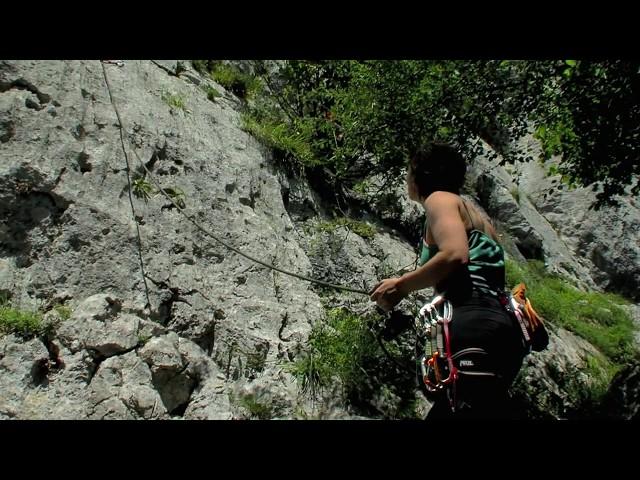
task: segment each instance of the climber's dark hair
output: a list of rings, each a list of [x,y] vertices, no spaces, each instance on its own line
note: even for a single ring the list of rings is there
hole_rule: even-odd
[[[415,150],[409,157],[409,165],[420,197],[425,198],[435,191],[445,191],[458,194],[464,183],[466,172],[466,161],[458,149],[450,144],[435,142]]]

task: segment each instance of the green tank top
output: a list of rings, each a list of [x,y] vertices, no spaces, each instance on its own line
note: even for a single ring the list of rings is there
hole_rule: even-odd
[[[503,248],[489,236],[480,230],[473,229],[468,233],[469,255],[469,262],[466,267],[468,278],[473,288],[494,297],[496,290],[504,290],[505,280],[505,265]],[[438,251],[437,245],[428,245],[424,240],[424,234],[420,244],[420,254],[419,265],[421,266],[428,262]],[[465,283],[460,281],[459,273],[455,279],[437,286],[437,290],[441,292],[452,288],[456,288],[456,284]],[[449,288],[442,287],[449,282]]]

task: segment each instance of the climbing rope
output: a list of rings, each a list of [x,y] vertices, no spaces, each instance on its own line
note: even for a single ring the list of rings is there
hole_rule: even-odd
[[[162,194],[172,203],[175,208],[199,230],[230,250],[252,261],[275,271],[306,281],[330,288],[366,295],[370,295],[368,291],[335,284],[285,270],[263,261],[243,252],[224,241],[219,238],[210,231],[202,226],[194,219],[192,215],[187,214],[160,185],[137,153],[135,146],[132,146],[132,151],[146,172],[149,178]],[[123,136],[124,125],[113,97],[112,92],[107,73],[104,63],[101,62],[107,88],[109,92],[109,97],[117,117],[119,125],[122,146],[127,164],[127,176],[129,184],[129,197],[133,209],[133,203],[131,197],[131,184],[129,176],[129,163]],[[136,223],[138,230],[138,239],[140,243],[139,229],[136,221]],[[141,254],[139,251],[141,264],[143,269]],[[147,285],[145,279],[145,289]]]
[[[130,174],[130,166],[124,140],[122,122],[118,110],[114,109],[120,126],[119,133],[125,159],[128,188],[128,196],[137,233],[138,249],[138,253],[147,302],[146,308],[151,308],[148,285],[146,279],[146,275],[142,255],[142,243],[140,230],[138,222],[136,219],[136,213],[132,198],[132,188]],[[115,105],[106,70],[104,63],[101,62],[101,64],[110,99],[115,109]]]

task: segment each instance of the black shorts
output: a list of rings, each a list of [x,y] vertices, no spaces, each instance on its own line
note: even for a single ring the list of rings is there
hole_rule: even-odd
[[[508,389],[520,369],[525,354],[520,329],[513,317],[507,313],[496,298],[475,296],[462,303],[453,305],[453,313],[449,328],[452,354],[467,348],[481,348],[486,351],[492,370],[497,376],[473,377],[460,375],[456,385],[456,403],[463,406],[454,414],[449,407],[449,400],[443,396],[438,398],[427,418],[513,418],[515,413],[511,409],[508,397]]]

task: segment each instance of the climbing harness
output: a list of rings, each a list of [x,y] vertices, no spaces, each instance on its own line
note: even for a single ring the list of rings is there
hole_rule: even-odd
[[[478,378],[492,378],[498,381],[502,378],[488,353],[482,348],[465,348],[452,355],[450,332],[453,310],[451,302],[446,299],[444,294],[439,294],[421,308],[415,320],[415,328],[418,335],[424,342],[424,353],[419,361],[424,385],[429,394],[446,393],[451,409],[455,412],[465,404],[459,394],[467,379]],[[522,333],[522,339],[526,355],[532,351],[542,351],[548,346],[549,338],[542,319],[533,309],[530,302],[526,297],[526,286],[520,283],[510,292],[500,291],[496,293],[498,299],[507,312],[516,319]]]
[[[424,341],[424,353],[419,361],[423,383],[428,394],[445,394],[451,408],[454,412],[464,407],[464,400],[460,393],[466,382],[479,378],[496,379],[501,379],[487,352],[483,349],[474,347],[463,349],[452,355],[449,323],[452,321],[453,309],[451,302],[445,299],[444,294],[440,294],[421,308],[415,320],[415,325],[418,338]]]

